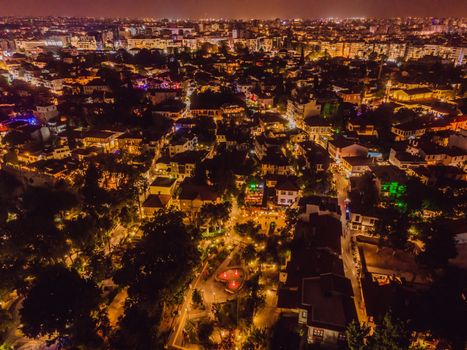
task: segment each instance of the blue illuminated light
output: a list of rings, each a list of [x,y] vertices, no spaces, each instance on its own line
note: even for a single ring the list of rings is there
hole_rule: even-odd
[[[40,125],[40,123],[36,116],[31,115],[29,116],[18,116],[12,119],[13,122],[25,122],[29,124],[30,125],[36,126]]]
[[[6,126],[12,123],[19,122],[27,123],[28,124],[34,126],[40,126],[41,124],[40,120],[35,116],[33,115],[19,115],[15,117],[14,117],[7,121],[2,124],[5,126]]]

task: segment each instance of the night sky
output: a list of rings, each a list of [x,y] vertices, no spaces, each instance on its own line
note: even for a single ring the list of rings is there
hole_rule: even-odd
[[[467,15],[467,0],[0,0],[0,15],[47,15],[125,17],[185,18],[206,18],[210,17],[235,18],[306,18],[329,17],[347,17],[362,16],[367,17],[416,16],[433,16],[437,17],[450,16],[462,17]]]

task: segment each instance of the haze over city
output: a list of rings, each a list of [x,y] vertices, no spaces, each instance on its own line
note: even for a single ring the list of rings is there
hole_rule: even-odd
[[[467,16],[467,1],[461,0],[361,0],[268,0],[123,0],[46,0],[42,1],[30,0],[20,0],[14,1],[0,0],[1,15],[32,16],[73,16],[96,17],[143,17],[166,18],[260,18],[307,18],[330,17],[376,17],[380,18],[416,16],[458,17]]]

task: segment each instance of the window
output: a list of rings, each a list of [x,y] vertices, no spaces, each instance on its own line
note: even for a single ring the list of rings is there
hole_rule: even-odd
[[[293,193],[294,192],[290,191],[289,190],[288,195],[293,195]]]
[[[283,198],[281,198],[280,201],[280,203],[285,203],[285,199]]]
[[[324,331],[323,329],[313,328],[313,336],[318,337],[322,337],[320,338],[324,337]]]
[[[360,215],[356,215],[355,217],[355,221],[358,222],[360,222],[361,218],[361,216]]]

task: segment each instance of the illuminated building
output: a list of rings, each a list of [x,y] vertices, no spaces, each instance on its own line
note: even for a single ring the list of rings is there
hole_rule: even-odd
[[[428,88],[416,88],[412,89],[396,89],[391,91],[391,96],[394,100],[404,102],[408,102],[425,101],[433,99],[434,95],[432,90]]]
[[[262,206],[264,193],[264,184],[259,182],[251,182],[247,184],[247,187],[245,191],[245,205],[256,206]]]

